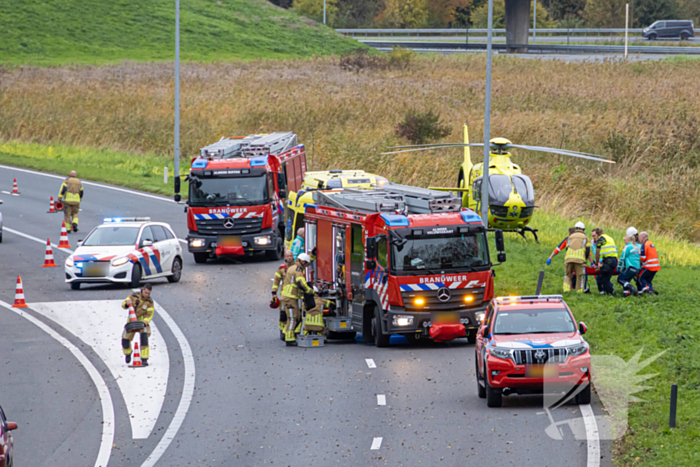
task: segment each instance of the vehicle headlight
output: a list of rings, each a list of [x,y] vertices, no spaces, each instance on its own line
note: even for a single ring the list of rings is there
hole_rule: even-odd
[[[482,312],[480,313],[476,313],[475,316],[478,323],[482,323],[484,319],[485,315],[486,314]]]
[[[255,244],[260,245],[268,245],[271,243],[271,239],[269,235],[265,236],[263,236],[255,237],[254,240]]]
[[[73,257],[68,257],[65,262],[65,265],[68,267],[72,267],[74,266],[74,262],[72,258]]]
[[[205,246],[205,241],[204,239],[194,238],[190,240],[190,245],[195,248],[199,248]]]
[[[393,320],[393,325],[396,326],[408,326],[413,324],[414,317],[410,315],[394,315]]]
[[[576,356],[584,354],[589,348],[588,344],[584,342],[585,343],[583,343],[568,347],[568,355],[571,356]]]
[[[503,349],[496,347],[492,347],[489,351],[490,355],[491,355],[497,358],[504,359],[509,359],[511,356],[511,350],[509,349]]]
[[[125,264],[129,261],[129,258],[127,257],[120,257],[113,260],[112,261],[112,266],[119,267],[117,266],[121,266]]]

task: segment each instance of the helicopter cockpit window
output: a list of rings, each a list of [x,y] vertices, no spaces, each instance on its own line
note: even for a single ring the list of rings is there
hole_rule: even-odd
[[[504,205],[508,202],[512,189],[510,179],[507,175],[495,174],[489,177],[490,190],[489,195],[489,204]]]
[[[514,175],[512,178],[513,184],[517,192],[521,197],[527,207],[534,206],[535,201],[535,197],[534,188],[530,178],[524,175]]]

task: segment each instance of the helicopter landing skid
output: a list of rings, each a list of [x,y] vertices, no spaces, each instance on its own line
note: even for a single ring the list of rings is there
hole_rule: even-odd
[[[517,230],[517,233],[521,235],[526,241],[527,239],[525,235],[526,232],[531,232],[533,235],[535,239],[536,243],[539,243],[538,237],[536,232],[538,231],[537,229],[533,229],[529,227],[526,226],[521,229]]]

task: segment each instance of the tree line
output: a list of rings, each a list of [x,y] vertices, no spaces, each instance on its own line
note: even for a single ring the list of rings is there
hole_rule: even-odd
[[[488,0],[325,0],[327,24],[335,28],[436,28],[463,27],[486,28]],[[646,27],[658,20],[671,19],[693,19],[696,25],[700,23],[700,0],[537,0],[537,27],[578,28],[582,27],[623,28],[625,20],[625,4],[630,3],[631,28]],[[323,20],[324,0],[270,0],[275,4],[286,9],[291,9],[318,22]],[[505,0],[494,0],[494,27],[505,28]]]

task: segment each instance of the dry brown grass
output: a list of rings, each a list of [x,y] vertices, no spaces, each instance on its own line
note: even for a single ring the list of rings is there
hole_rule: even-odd
[[[557,147],[609,155],[619,162],[613,167],[537,154],[520,153],[514,157],[534,179],[540,206],[564,210],[570,215],[587,214],[600,221],[661,231],[696,241],[700,241],[700,107],[699,62],[673,63],[572,63],[498,58],[494,62],[492,133],[519,143]],[[337,59],[326,59],[183,65],[182,83],[182,154],[195,155],[199,147],[225,135],[277,130],[294,130],[306,144],[312,168],[361,168],[387,175],[393,180],[425,186],[455,184],[460,157],[458,150],[422,155],[380,156],[380,152],[397,141],[394,131],[407,110],[436,111],[458,136],[463,122],[468,121],[474,142],[482,138],[484,95],[484,58],[480,56],[422,56],[405,70],[370,70],[357,73],[340,70]],[[117,66],[39,69],[19,68],[0,74],[0,139],[103,147],[134,152],[172,153],[172,67],[166,64],[125,64]]]

